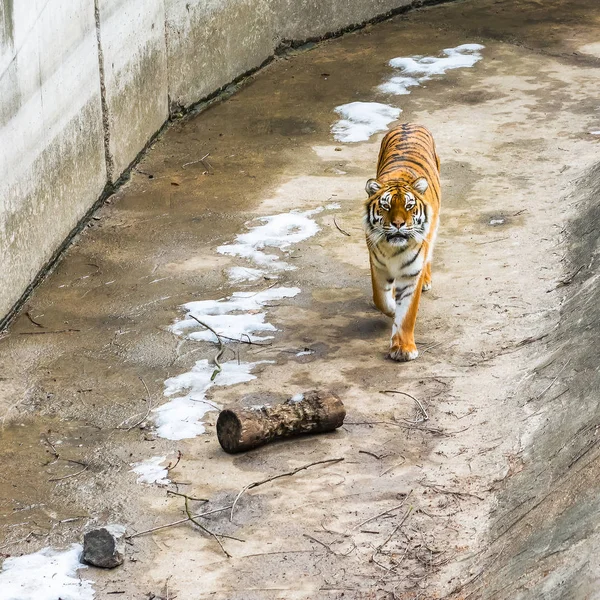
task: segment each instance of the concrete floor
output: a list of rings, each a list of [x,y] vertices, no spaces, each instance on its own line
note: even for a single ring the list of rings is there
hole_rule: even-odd
[[[80,540],[83,530],[98,524],[121,522],[133,533],[183,518],[183,498],[166,493],[171,490],[210,500],[207,510],[227,506],[245,485],[315,461],[340,457],[344,462],[314,468],[250,491],[241,498],[232,523],[225,511],[206,521],[211,530],[245,540],[224,539],[228,559],[214,540],[187,524],[130,540],[125,566],[113,571],[87,570],[82,576],[95,582],[96,599],[149,597],[239,599],[485,597],[485,588],[476,586],[501,554],[488,552],[489,534],[498,515],[498,495],[527,465],[526,455],[541,424],[523,398],[522,383],[535,377],[535,399],[572,370],[539,372],[549,352],[542,338],[556,327],[568,286],[556,285],[568,275],[561,261],[567,250],[563,235],[576,208],[573,198],[583,174],[597,161],[600,124],[597,90],[600,73],[599,14],[594,1],[470,0],[415,11],[275,61],[228,100],[173,125],[142,159],[129,181],[100,211],[0,341],[0,411],[5,423],[0,435],[0,552],[13,556]],[[311,388],[333,389],[347,405],[347,424],[336,433],[278,443],[235,457],[222,453],[214,432],[217,411],[206,415],[207,434],[175,442],[157,437],[148,421],[128,431],[118,425],[146,412],[148,386],[154,407],[164,402],[164,380],[190,370],[196,360],[215,356],[214,345],[184,340],[168,330],[186,301],[222,298],[238,290],[261,291],[274,282],[231,284],[226,270],[245,261],[217,253],[217,247],[231,242],[253,218],[334,203],[342,206],[315,215],[321,232],[291,249],[290,260],[298,269],[280,273],[277,284],[300,287],[300,295],[270,304],[267,319],[279,329],[270,347],[230,344],[242,361],[274,361],[257,367],[255,380],[237,386],[211,388],[209,398],[219,406],[285,398]],[[401,121],[418,121],[434,132],[442,162],[443,206],[432,291],[423,298],[417,328],[421,357],[410,364],[396,364],[385,358],[391,323],[371,306],[367,254],[360,225],[364,183],[374,172],[381,133],[355,145],[335,142],[330,132],[336,106],[354,101],[380,101],[402,108]],[[375,89],[393,73],[386,63],[396,56],[433,55],[464,43],[483,43],[483,59],[472,68],[453,70],[403,96],[386,96]],[[183,457],[168,476],[178,485],[139,485],[129,465],[161,454],[174,462],[179,451]],[[430,418],[425,428],[402,427],[403,419],[414,419],[414,401],[402,394],[382,394],[382,390],[400,390],[421,399]],[[505,598],[542,598],[533,579],[524,577]],[[360,524],[405,502],[403,506],[362,526]],[[209,153],[210,168],[197,161]]]

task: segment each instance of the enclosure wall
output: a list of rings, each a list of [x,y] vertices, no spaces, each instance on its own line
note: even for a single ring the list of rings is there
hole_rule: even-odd
[[[34,282],[45,272],[78,225],[106,189],[113,185],[170,116],[206,97],[243,74],[261,65],[284,41],[308,39],[341,30],[411,4],[414,0],[32,0],[25,2],[0,0],[0,257],[0,328]]]

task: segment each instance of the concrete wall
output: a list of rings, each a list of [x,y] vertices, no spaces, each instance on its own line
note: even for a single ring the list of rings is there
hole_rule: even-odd
[[[0,326],[22,295],[108,185],[115,182],[171,114],[195,103],[267,60],[283,40],[300,40],[331,33],[412,3],[412,0],[0,0]]]

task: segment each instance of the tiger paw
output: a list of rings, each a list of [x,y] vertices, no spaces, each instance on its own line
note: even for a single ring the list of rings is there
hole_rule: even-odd
[[[418,351],[416,348],[407,350],[403,350],[400,346],[391,346],[389,354],[389,358],[395,361],[400,362],[407,362],[416,359],[418,356]]]
[[[422,291],[425,292],[430,290],[432,286],[432,285],[431,281],[427,282],[424,282],[422,286]]]

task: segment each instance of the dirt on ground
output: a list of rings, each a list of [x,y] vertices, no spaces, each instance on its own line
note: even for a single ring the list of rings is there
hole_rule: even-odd
[[[212,511],[201,523],[218,538],[188,522],[129,539],[125,564],[112,572],[88,568],[79,575],[94,582],[96,598],[260,599],[381,598],[594,598],[598,558],[597,503],[597,233],[600,49],[600,13],[594,1],[469,0],[413,11],[331,41],[299,48],[253,76],[229,99],[173,124],[134,168],[129,181],[101,208],[0,340],[0,551],[6,558],[81,541],[83,532],[99,524],[122,523],[130,535],[186,518],[184,493],[194,514]],[[363,142],[345,143],[332,138],[336,107],[355,101],[384,103],[402,110],[398,120],[422,123],[433,132],[442,164],[442,218],[433,264],[433,289],[423,296],[417,323],[418,359],[401,365],[386,358],[392,322],[372,307],[367,253],[361,224],[365,181],[374,174],[382,130]],[[227,342],[231,366],[255,363],[252,380],[207,388],[207,400],[216,407],[202,418],[206,432],[176,441],[157,435],[154,409],[166,403],[165,382],[188,372],[203,358],[211,365],[218,346],[175,334],[169,327],[184,317],[183,303],[224,298],[241,291],[253,294],[282,287],[300,290],[263,303],[267,322],[274,325],[273,338],[256,344]],[[216,408],[278,402],[314,388],[337,393],[347,408],[346,423],[335,433],[295,438],[238,455],[224,454],[215,436]],[[256,265],[217,250],[269,217],[298,210],[319,226],[316,234],[275,253],[287,266],[235,283],[228,269]],[[483,44],[480,62],[424,81],[405,95],[388,95],[377,88],[396,73],[387,63],[394,57],[434,56],[464,44]],[[165,457],[170,483],[141,484],[132,467],[153,457]],[[318,465],[249,489],[228,510],[244,486],[331,458],[344,460]]]

